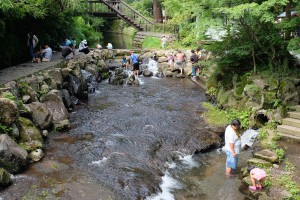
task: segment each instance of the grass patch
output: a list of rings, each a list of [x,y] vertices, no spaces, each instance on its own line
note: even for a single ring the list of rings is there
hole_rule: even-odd
[[[161,46],[161,40],[159,38],[155,37],[147,37],[143,40],[142,47],[142,48],[147,49],[159,49],[163,48]]]
[[[223,110],[216,107],[209,103],[205,102],[204,104],[203,102],[203,107],[206,108],[207,111],[203,114],[207,121],[212,125],[223,126],[229,124],[230,124],[233,119],[239,119],[241,123],[241,128],[245,128],[245,129],[249,127],[249,119],[251,114],[250,111],[236,110],[235,109]]]
[[[204,102],[203,105],[203,107],[207,110],[203,115],[205,119],[209,122],[209,124],[218,126],[222,126],[227,124],[231,121],[230,120],[225,111],[226,110],[221,110],[217,108],[211,104],[206,102]]]

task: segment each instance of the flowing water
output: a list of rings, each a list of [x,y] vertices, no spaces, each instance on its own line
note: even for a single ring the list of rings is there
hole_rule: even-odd
[[[73,128],[67,133],[54,133],[49,136],[45,146],[45,156],[42,161],[30,165],[29,169],[21,175],[13,176],[14,184],[0,193],[0,199],[60,199],[85,200],[108,199],[137,200],[141,199],[154,200],[189,200],[200,199],[204,200],[219,199],[243,199],[243,195],[239,192],[240,180],[236,177],[226,177],[224,172],[225,156],[219,149],[213,151],[192,156],[194,150],[189,145],[192,141],[196,141],[195,134],[207,134],[201,115],[203,111],[201,104],[205,99],[205,91],[188,79],[150,78],[140,77],[141,86],[116,86],[103,82],[97,85],[95,93],[91,94],[87,103],[80,106],[71,114],[70,119]],[[244,165],[249,156],[249,152],[242,152],[239,164]]]

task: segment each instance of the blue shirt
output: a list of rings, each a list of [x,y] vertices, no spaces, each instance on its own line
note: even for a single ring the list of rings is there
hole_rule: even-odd
[[[71,45],[71,41],[69,40],[67,40],[64,45],[65,46],[69,46],[70,43]]]
[[[133,54],[130,56],[130,60],[131,59],[133,64],[138,63],[138,55],[137,54]]]

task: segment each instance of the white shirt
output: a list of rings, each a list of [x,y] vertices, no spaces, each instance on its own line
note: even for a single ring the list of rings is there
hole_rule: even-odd
[[[85,48],[86,48],[86,46],[84,42],[82,41],[79,45],[78,49],[81,50]]]
[[[51,60],[52,56],[52,49],[49,47],[48,47],[41,52],[44,53],[44,57],[47,59]]]
[[[228,125],[226,128],[225,133],[225,150],[230,151],[231,151],[230,147],[230,143],[234,144],[234,150],[236,154],[239,154],[241,146],[241,142],[240,137],[239,139],[236,133],[231,126],[232,125]]]

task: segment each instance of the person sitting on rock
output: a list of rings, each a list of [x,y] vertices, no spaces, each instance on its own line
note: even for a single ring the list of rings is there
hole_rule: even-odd
[[[48,44],[44,44],[44,49],[41,50],[37,55],[36,63],[37,62],[49,62],[51,60],[52,56],[52,50],[49,46]]]
[[[69,46],[64,47],[61,52],[61,53],[65,60],[66,59],[70,59],[72,57],[72,53],[71,55],[72,52],[74,56],[75,55],[74,48],[73,44],[71,44],[73,43],[69,44]]]
[[[108,43],[107,48],[108,49],[113,49],[113,47],[111,43]]]
[[[78,47],[79,51],[79,52],[83,52],[83,53],[87,54],[91,51],[88,49],[87,42],[84,38],[83,42],[82,40],[80,44],[79,45],[79,49]]]
[[[128,69],[128,64],[129,66],[128,59],[125,58],[127,57],[123,57],[122,62],[122,67]]]

